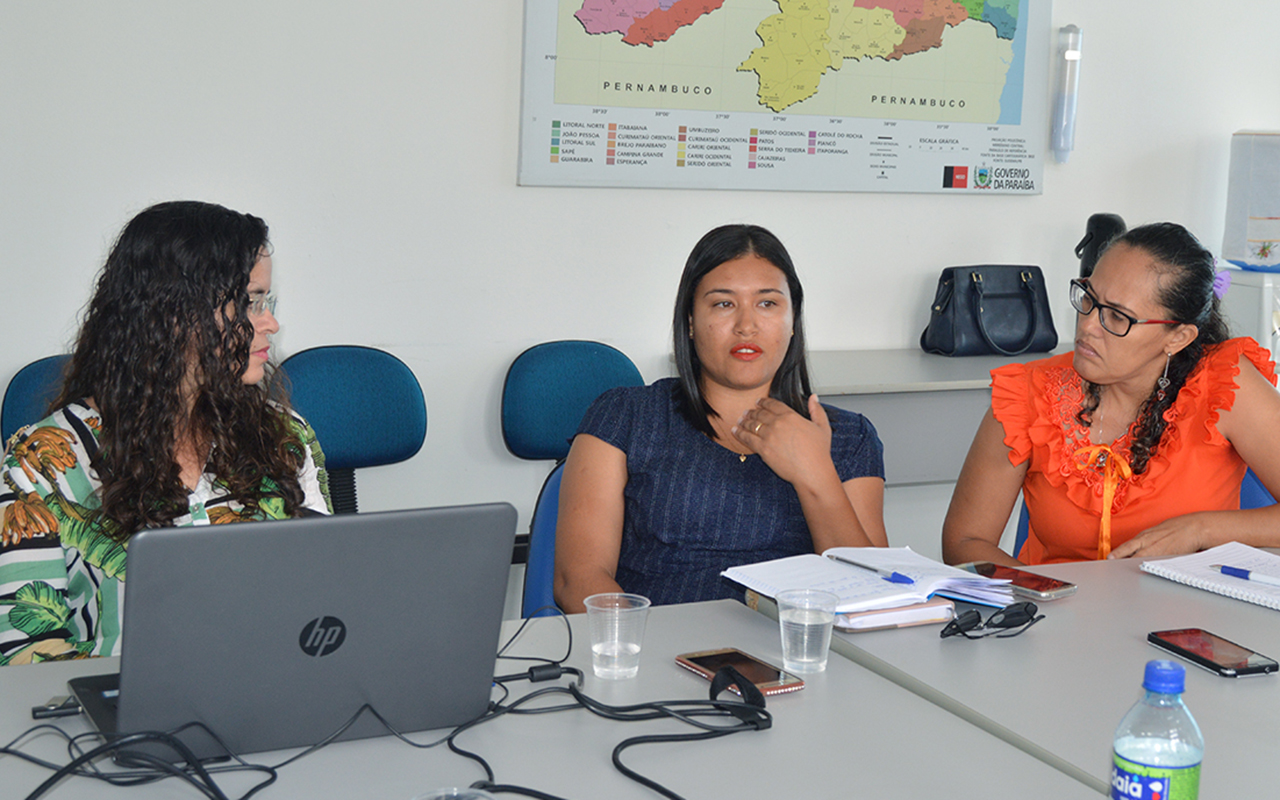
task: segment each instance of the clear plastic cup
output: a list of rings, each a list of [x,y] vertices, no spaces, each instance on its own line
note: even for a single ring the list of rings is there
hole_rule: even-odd
[[[638,672],[640,654],[650,601],[641,595],[625,593],[601,593],[585,598],[590,634],[594,675],[600,678],[609,679],[633,678]]]
[[[484,790],[468,788],[447,787],[435,790],[415,796],[412,800],[497,800],[496,796]]]
[[[786,671],[796,673],[814,673],[824,671],[826,667],[838,596],[829,592],[810,589],[796,589],[780,592],[775,599],[778,607],[784,667]]]

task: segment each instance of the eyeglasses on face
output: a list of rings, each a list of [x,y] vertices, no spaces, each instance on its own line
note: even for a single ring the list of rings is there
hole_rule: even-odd
[[[940,633],[941,639],[958,635],[968,639],[977,639],[993,636],[997,638],[1009,638],[1019,635],[1044,618],[1043,614],[1037,615],[1038,609],[1034,603],[1028,602],[1012,604],[993,613],[984,621],[977,610],[971,609],[964,611],[945,626]],[[975,636],[974,631],[983,631]]]
[[[278,300],[276,293],[270,292],[266,293],[255,293],[250,295],[250,299],[247,308],[247,312],[250,317],[261,317],[269,311],[274,316]]]
[[[1181,323],[1173,320],[1139,319],[1115,307],[1102,303],[1094,293],[1086,279],[1073,279],[1070,283],[1070,301],[1074,309],[1083,316],[1088,316],[1096,309],[1099,314],[1099,321],[1104,330],[1120,338],[1129,333],[1133,325],[1158,324],[1176,325]]]

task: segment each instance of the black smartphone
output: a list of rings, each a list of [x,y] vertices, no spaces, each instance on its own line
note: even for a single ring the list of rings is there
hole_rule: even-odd
[[[717,671],[725,666],[731,666],[757,686],[765,696],[796,691],[804,688],[804,680],[760,659],[735,648],[722,648],[713,650],[681,654],[676,657],[677,664],[709,680],[713,679]],[[730,685],[730,689],[740,695],[736,685]]]
[[[1077,588],[1075,584],[1035,573],[986,561],[980,561],[962,565],[962,568],[988,578],[1007,579],[1011,580],[1011,587],[1015,594],[1035,600],[1044,601],[1056,599],[1074,594]]]
[[[1182,628],[1148,633],[1148,642],[1155,646],[1221,676],[1228,677],[1242,677],[1276,672],[1280,666],[1276,661],[1200,628]]]

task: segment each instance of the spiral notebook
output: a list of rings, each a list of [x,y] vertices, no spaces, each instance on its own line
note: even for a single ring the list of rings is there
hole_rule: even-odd
[[[914,552],[909,547],[891,548],[830,548],[821,556],[811,553],[734,567],[722,572],[723,576],[767,597],[774,598],[782,590],[798,588],[822,589],[836,594],[840,599],[836,611],[841,614],[924,603],[936,594],[952,599],[1002,608],[1013,601],[1008,579],[989,579],[946,565]],[[882,569],[893,570],[914,579],[912,584],[890,583],[873,572],[826,558],[827,553],[842,556]]]
[[[1226,565],[1280,578],[1280,556],[1237,542],[1230,542],[1201,552],[1158,561],[1143,561],[1140,566],[1143,571],[1200,589],[1274,609],[1280,610],[1280,587],[1223,575],[1209,566]]]

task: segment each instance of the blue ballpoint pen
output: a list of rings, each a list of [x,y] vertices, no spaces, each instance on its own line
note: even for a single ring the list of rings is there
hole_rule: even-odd
[[[849,565],[873,572],[879,575],[885,580],[893,583],[902,584],[914,584],[915,582],[912,578],[892,570],[887,570],[854,561],[850,559],[828,553],[827,557],[833,560]]]
[[[1209,568],[1220,572],[1225,575],[1268,585],[1280,587],[1280,579],[1272,576],[1254,572],[1244,569],[1235,567],[1220,565],[1211,565]]]

